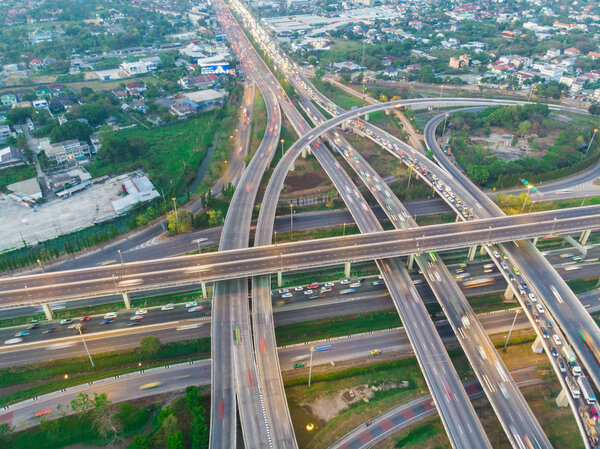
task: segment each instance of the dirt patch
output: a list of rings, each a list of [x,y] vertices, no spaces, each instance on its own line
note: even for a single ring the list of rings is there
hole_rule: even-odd
[[[323,180],[323,179],[318,173],[310,171],[312,172],[307,172],[297,175],[289,175],[286,179],[285,183],[287,192],[297,192],[303,190],[311,189],[320,186]]]
[[[375,391],[385,391],[398,388],[406,388],[410,384],[406,381],[398,383],[393,382],[377,385],[360,385],[339,391],[333,394],[329,394],[312,401],[314,402],[300,404],[309,414],[314,416],[324,424],[336,416],[342,411],[347,409],[352,404],[363,401],[366,402],[373,398]]]
[[[4,396],[15,392],[22,391],[40,384],[42,384],[47,381],[40,381],[38,382],[31,382],[20,384],[11,385],[6,387],[0,388],[0,396]]]

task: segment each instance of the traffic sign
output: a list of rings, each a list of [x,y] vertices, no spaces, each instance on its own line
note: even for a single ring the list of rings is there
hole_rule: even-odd
[[[526,186],[530,184],[529,183],[526,179],[521,179],[521,182],[524,183],[522,184]]]

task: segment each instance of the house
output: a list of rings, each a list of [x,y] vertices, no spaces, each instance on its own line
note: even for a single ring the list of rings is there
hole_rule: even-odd
[[[39,28],[28,34],[29,39],[32,44],[37,44],[43,42],[51,42],[52,40],[52,35],[50,32],[42,30]]]
[[[191,88],[202,89],[206,89],[214,86],[218,81],[218,76],[210,74],[211,75],[203,75],[199,76],[191,75],[187,75],[179,79],[178,82],[183,88],[187,89]]]
[[[501,35],[502,37],[513,38],[517,36],[517,33],[513,31],[507,30],[505,30],[501,32]]]
[[[127,92],[126,90],[121,88],[117,88],[112,91],[113,95],[115,95],[118,99],[123,100],[125,100],[127,97]]]
[[[469,67],[471,64],[471,58],[470,58],[466,55],[462,55],[457,58],[458,57],[451,57],[449,62],[449,66],[453,68]]]
[[[582,53],[581,51],[576,48],[572,47],[565,49],[564,52],[565,55],[572,56],[576,57],[581,55]]]
[[[133,76],[146,73],[157,70],[162,64],[159,57],[156,56],[154,57],[143,58],[136,62],[132,62],[124,61],[120,66],[121,71],[125,73],[126,76]]]
[[[3,106],[15,106],[18,102],[16,95],[12,94],[5,94],[1,96],[0,97],[0,102],[1,102]]]
[[[8,138],[12,136],[12,132],[9,125],[0,125],[0,143],[5,143]]]
[[[366,67],[362,67],[359,65],[349,61],[345,61],[345,62],[334,63],[332,64],[334,68],[338,71],[345,69],[349,70],[351,72],[357,71],[366,69],[364,68]]]
[[[52,161],[61,164],[65,162],[83,158],[91,155],[89,146],[86,142],[80,141],[75,139],[51,144],[49,148],[45,149],[46,156]]]
[[[149,201],[160,196],[157,190],[155,190],[153,185],[147,176],[143,175],[136,175],[136,176],[129,178],[123,182],[122,187],[123,192],[128,194],[118,199],[111,202],[117,214],[120,214],[125,212],[132,208],[137,203]]]
[[[37,100],[33,100],[32,102],[32,106],[36,109],[45,109],[49,110],[49,106],[47,100],[43,99],[39,99]]]
[[[548,49],[544,57],[545,59],[550,60],[551,60],[560,56],[562,54],[561,53],[560,49],[554,48],[550,48],[552,49]]]
[[[128,94],[132,96],[136,95],[140,95],[143,91],[147,90],[147,88],[143,82],[131,82],[126,84],[126,90]]]
[[[0,149],[0,170],[6,168],[13,166],[21,165],[25,165],[25,159],[22,152],[18,147],[8,146]]]
[[[44,87],[36,90],[36,97],[40,98],[45,97],[50,97],[52,94],[50,89],[46,87]]]
[[[596,59],[600,59],[600,52],[596,52],[590,51],[589,53],[588,51],[587,57],[590,58],[595,61]]]
[[[44,67],[42,66],[44,65],[42,60],[38,58],[33,58],[29,63],[30,67],[33,69],[38,70]]]
[[[133,102],[132,107],[139,112],[145,113],[147,109],[147,106],[146,106],[144,101],[142,99],[141,101],[137,101]]]
[[[101,146],[101,145],[100,141],[98,137],[98,133],[97,132],[90,135],[91,148],[91,152],[95,154],[96,153],[98,152]]]
[[[409,21],[408,25],[418,30],[419,30],[423,27],[423,23],[421,21],[417,20],[411,20],[413,21]]]

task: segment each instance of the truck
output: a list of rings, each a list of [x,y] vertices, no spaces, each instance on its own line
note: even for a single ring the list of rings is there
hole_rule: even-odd
[[[576,361],[576,357],[575,354],[570,346],[570,345],[565,344],[564,346],[563,344],[562,351],[563,355],[567,361],[567,362],[571,363]]]
[[[577,378],[577,382],[580,390],[584,398],[589,405],[593,405],[596,401],[596,397],[592,389],[586,376],[582,375]]]

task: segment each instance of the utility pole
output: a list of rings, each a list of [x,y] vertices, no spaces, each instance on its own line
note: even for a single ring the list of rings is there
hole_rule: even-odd
[[[123,265],[123,261],[122,254],[120,249],[118,249],[118,253],[120,257],[120,261],[122,267]]]
[[[95,366],[91,355],[89,351],[86,343],[82,333],[81,328],[82,327],[81,323],[78,323],[76,326],[77,330],[78,330],[85,348],[87,354],[91,363],[92,367],[95,368]]]
[[[173,196],[172,200],[174,204],[174,208],[176,217],[176,220],[178,220],[178,213],[177,209],[176,198],[174,197]]]
[[[285,140],[283,139],[280,140],[281,144],[281,158],[283,158],[284,152],[284,144]]]
[[[290,202],[290,225],[291,237],[289,238],[293,239],[293,207],[294,207],[293,203]]]
[[[45,272],[44,268],[40,259],[37,259],[37,261],[43,273],[45,273]]]
[[[439,100],[438,98],[438,112],[439,112],[441,104],[441,99],[444,87],[444,84],[441,85]]]
[[[590,148],[595,136],[598,131],[598,128],[594,128],[593,132],[594,131],[589,143],[586,149],[584,156],[586,156],[588,151]]]
[[[312,366],[313,354],[314,350],[315,352],[315,346],[310,346],[309,351],[310,349],[310,353],[309,372],[308,386],[310,389],[311,383]]]
[[[518,316],[521,311],[521,309],[520,308],[516,308],[515,315],[511,326],[508,333],[507,338],[505,342],[503,350],[506,352],[506,348],[512,331],[516,322]]]

